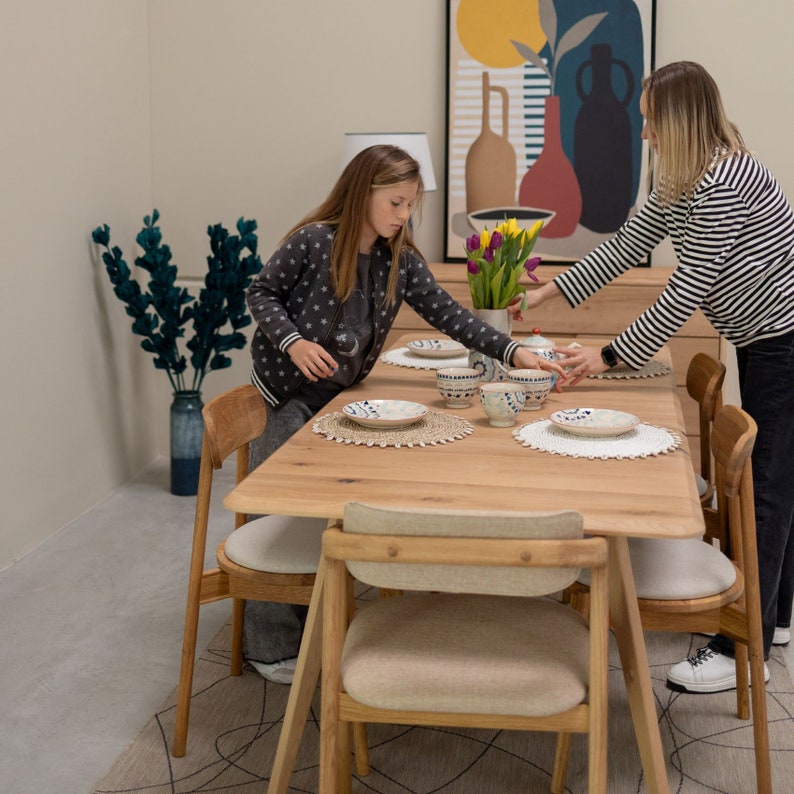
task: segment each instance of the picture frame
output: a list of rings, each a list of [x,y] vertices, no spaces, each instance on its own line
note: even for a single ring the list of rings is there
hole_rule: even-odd
[[[545,223],[532,252],[548,264],[577,261],[615,232],[647,199],[648,149],[641,137],[643,121],[638,107],[642,79],[653,69],[655,57],[655,0],[534,0],[491,2],[480,0],[447,0],[447,90],[444,257],[446,262],[465,261],[465,238],[486,228],[490,229],[512,216],[526,229],[539,219]]]

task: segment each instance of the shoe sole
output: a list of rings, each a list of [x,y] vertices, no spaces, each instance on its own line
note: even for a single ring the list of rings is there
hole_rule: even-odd
[[[732,690],[736,690],[736,675],[706,683],[692,682],[684,682],[672,680],[668,677],[667,682],[667,687],[672,691],[695,694],[708,694]],[[769,680],[770,676],[768,668],[764,667],[766,684]]]

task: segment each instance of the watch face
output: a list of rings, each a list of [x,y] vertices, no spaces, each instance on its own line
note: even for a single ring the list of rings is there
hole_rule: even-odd
[[[607,345],[601,349],[601,357],[605,364],[609,367],[613,367],[617,365],[618,361],[617,355],[611,345]]]

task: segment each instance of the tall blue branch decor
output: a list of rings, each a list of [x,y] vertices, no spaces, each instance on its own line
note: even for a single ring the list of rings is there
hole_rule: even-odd
[[[180,495],[196,494],[203,432],[201,390],[204,378],[209,371],[228,368],[232,362],[227,352],[245,347],[246,337],[240,330],[252,323],[245,304],[246,289],[262,265],[257,249],[256,221],[240,218],[237,223],[238,235],[231,235],[220,223],[207,228],[212,253],[207,258],[208,270],[197,300],[186,289],[176,286],[177,266],[171,263],[172,255],[169,246],[163,244],[159,226],[157,209],[143,218],[144,225],[135,240],[144,253],[134,260],[135,265],[146,271],[150,278],[145,293],[133,277],[119,247],[110,245],[109,225],[98,226],[92,233],[92,240],[104,249],[102,258],[115,294],[125,305],[127,314],[133,318],[132,332],[143,337],[140,347],[154,355],[154,368],[166,370],[174,395],[170,413],[171,449],[171,492]],[[189,359],[179,345],[190,322],[194,335],[184,343]],[[193,376],[186,375],[189,362]]]

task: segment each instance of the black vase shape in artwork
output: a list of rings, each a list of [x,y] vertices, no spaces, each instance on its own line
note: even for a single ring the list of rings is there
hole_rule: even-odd
[[[633,184],[631,124],[627,108],[634,94],[634,78],[627,63],[613,58],[610,44],[599,44],[591,47],[591,60],[582,63],[576,73],[576,89],[582,103],[574,125],[574,170],[577,176],[582,196],[581,225],[595,232],[602,233],[614,232],[626,219],[633,202]],[[613,89],[612,74],[614,67],[621,68],[625,77],[625,95],[619,100]],[[588,68],[591,72],[590,93],[585,93],[583,78]]]

